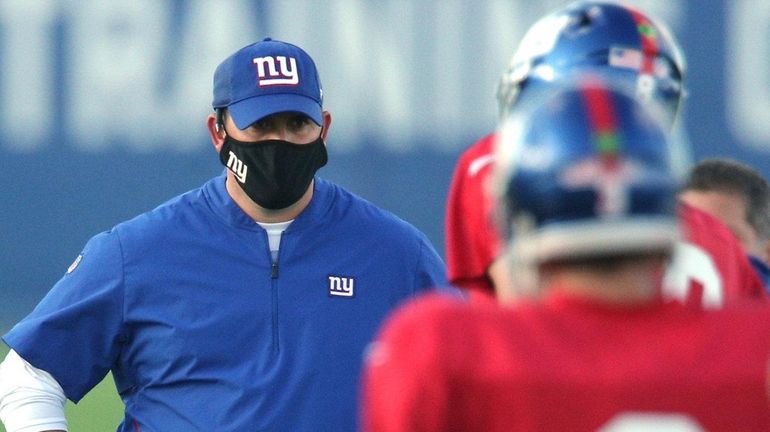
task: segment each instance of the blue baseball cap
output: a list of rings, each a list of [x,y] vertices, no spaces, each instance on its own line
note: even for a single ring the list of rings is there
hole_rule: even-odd
[[[307,115],[318,125],[322,125],[322,88],[316,67],[312,59],[304,50],[290,43],[265,38],[265,39],[242,48],[223,61],[215,70],[213,82],[213,108],[227,108],[234,122],[239,129],[244,129],[253,123],[267,116],[281,112],[298,112]]]

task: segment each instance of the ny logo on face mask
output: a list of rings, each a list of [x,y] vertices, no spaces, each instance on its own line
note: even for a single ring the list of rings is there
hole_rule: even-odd
[[[237,157],[232,151],[230,151],[228,160],[226,166],[234,173],[237,178],[241,183],[245,183],[246,180],[248,167],[240,160]]]
[[[267,56],[253,59],[253,63],[257,66],[258,82],[260,87],[275,85],[298,85],[299,79],[296,62],[295,58],[289,57],[287,62],[287,57],[283,56]],[[280,66],[280,70],[276,67],[276,63]]]

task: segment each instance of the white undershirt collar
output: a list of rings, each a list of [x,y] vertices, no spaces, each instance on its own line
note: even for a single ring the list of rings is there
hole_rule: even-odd
[[[270,251],[273,262],[277,260],[280,243],[281,235],[293,221],[293,219],[288,221],[273,223],[257,222],[262,228],[266,230],[268,237]]]

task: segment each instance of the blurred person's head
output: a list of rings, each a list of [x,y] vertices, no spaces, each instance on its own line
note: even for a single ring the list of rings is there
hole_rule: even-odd
[[[684,88],[685,63],[683,55],[671,33],[661,22],[632,7],[608,1],[577,1],[547,15],[536,22],[525,35],[499,83],[497,94],[501,119],[518,104],[522,92],[539,91],[575,74],[588,72],[612,79],[625,86],[640,99],[658,104],[664,109],[669,126],[673,125],[685,93]]]
[[[638,265],[659,270],[659,275],[644,282],[645,290],[657,282],[678,235],[678,225],[674,209],[678,186],[667,148],[669,141],[664,121],[625,89],[594,76],[586,75],[536,96],[528,94],[526,104],[506,118],[498,132],[496,159],[491,188],[498,205],[501,228],[507,241],[506,260],[513,274],[516,293],[499,293],[502,300],[527,295],[538,295],[543,282],[555,271],[565,270],[605,274],[633,269]],[[644,291],[641,296],[658,294]]]
[[[758,172],[749,166],[734,160],[724,158],[705,159],[692,168],[680,194],[680,198],[687,203],[710,213],[722,221],[736,236],[748,254],[758,258],[765,263],[770,263],[770,186],[765,178]]]

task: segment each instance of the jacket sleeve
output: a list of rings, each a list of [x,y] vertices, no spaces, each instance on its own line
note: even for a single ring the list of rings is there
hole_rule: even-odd
[[[414,284],[415,292],[419,292],[442,287],[447,285],[446,267],[443,261],[424,235],[420,236],[418,260],[416,269],[414,273]]]
[[[51,374],[60,385],[69,399],[77,402],[108,373],[119,354],[122,343],[124,289],[123,263],[120,242],[115,231],[100,234],[91,239],[73,264],[29,315],[16,324],[3,338],[8,345],[30,364]]]

